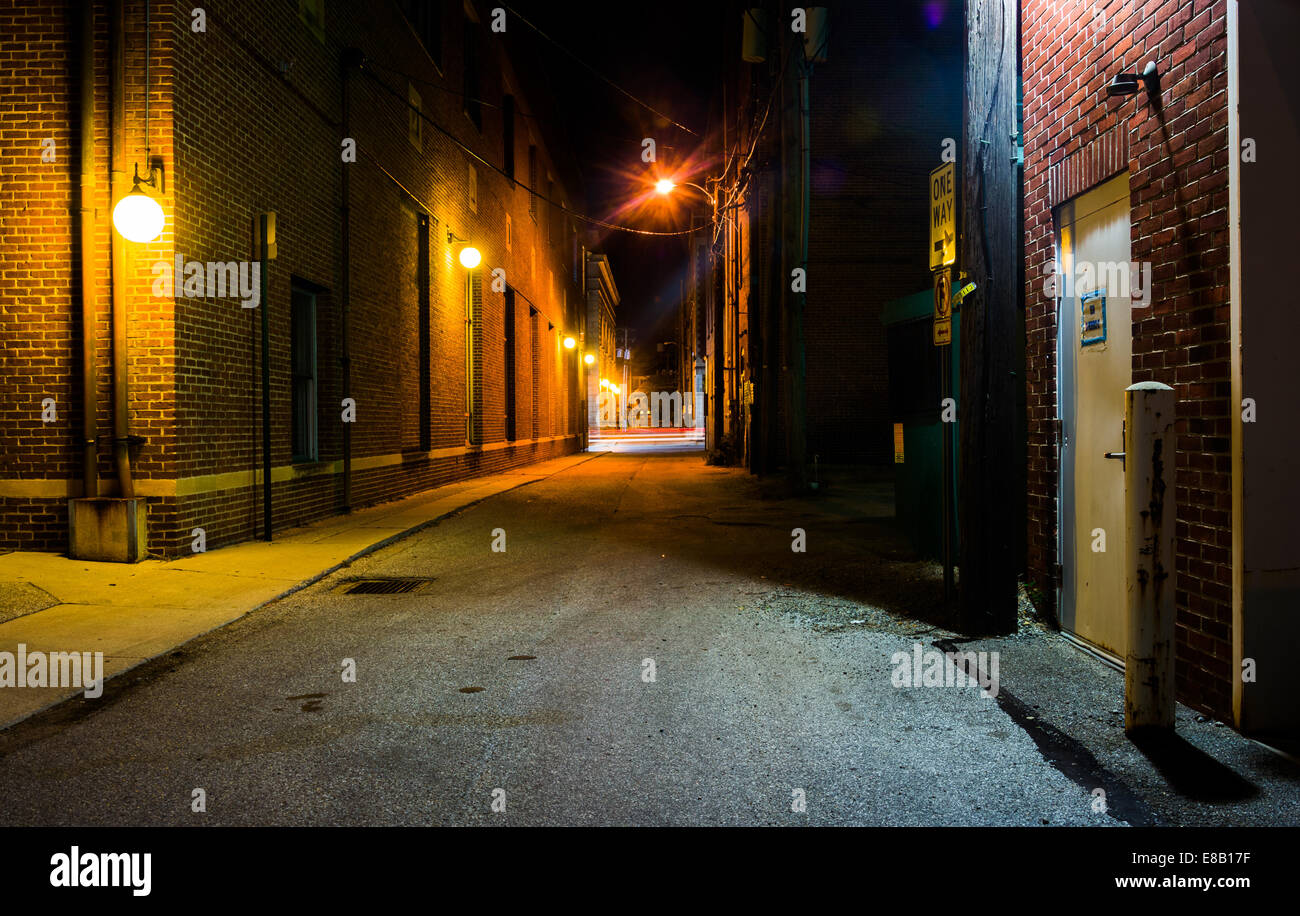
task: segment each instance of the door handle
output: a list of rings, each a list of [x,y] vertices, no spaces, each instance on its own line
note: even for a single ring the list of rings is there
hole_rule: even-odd
[[[1125,451],[1119,451],[1117,452],[1108,452],[1104,453],[1104,458],[1109,459],[1117,459],[1121,461],[1122,468],[1126,469],[1125,464]],[[1121,442],[1122,446],[1126,446],[1127,431],[1126,426],[1127,421],[1125,418],[1121,424]]]

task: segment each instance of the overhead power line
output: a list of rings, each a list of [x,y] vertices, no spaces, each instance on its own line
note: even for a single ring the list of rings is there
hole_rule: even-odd
[[[700,134],[654,108],[601,73],[576,54],[563,45],[553,39],[511,7],[505,6],[506,10],[535,32],[540,37],[550,43],[563,52],[599,79],[632,101],[681,130],[699,138]]]
[[[647,230],[609,222],[577,211],[540,193],[523,182],[507,174],[503,168],[488,160],[461,141],[458,137],[438,123],[410,102],[408,98],[384,81],[370,66],[368,58],[360,68],[362,72],[399,102],[444,136],[471,157],[514,183],[540,200],[581,221],[612,230],[641,235],[667,237],[688,235],[698,231],[704,227],[695,227],[683,230]]]

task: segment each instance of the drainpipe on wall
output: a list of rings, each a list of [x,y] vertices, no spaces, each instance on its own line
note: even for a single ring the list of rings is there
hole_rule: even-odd
[[[98,497],[97,440],[98,433],[97,398],[96,324],[97,296],[94,275],[94,195],[95,183],[94,160],[94,102],[95,96],[94,5],[86,2],[82,9],[80,28],[81,47],[80,76],[80,249],[81,290],[83,434],[82,461],[82,498]]]
[[[591,420],[588,414],[586,375],[583,355],[586,351],[587,323],[587,251],[585,244],[580,246],[580,279],[579,322],[580,330],[578,344],[575,348],[574,361],[576,367],[575,389],[579,407],[578,416],[578,443],[580,452],[586,452],[589,446],[589,427]]]
[[[127,321],[125,240],[116,232],[110,232],[112,269],[112,325],[113,451],[120,498],[129,499],[134,497],[129,452]],[[111,21],[111,72],[112,97],[111,120],[111,201],[114,206],[127,190],[124,157],[125,83],[124,52],[124,0],[113,0]]]
[[[351,397],[350,324],[350,164],[343,161],[341,184],[341,281],[342,287],[340,320],[342,385],[344,399]],[[344,138],[351,138],[350,103],[350,77],[352,68],[361,66],[363,56],[358,48],[348,48],[342,55],[341,91],[342,95],[342,129]],[[343,511],[348,513],[352,512],[352,446],[351,423],[343,423]]]

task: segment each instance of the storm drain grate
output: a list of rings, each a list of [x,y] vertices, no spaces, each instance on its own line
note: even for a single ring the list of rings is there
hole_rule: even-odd
[[[410,594],[418,591],[434,579],[429,578],[407,577],[358,579],[346,584],[342,590],[342,594],[381,595],[387,595]]]

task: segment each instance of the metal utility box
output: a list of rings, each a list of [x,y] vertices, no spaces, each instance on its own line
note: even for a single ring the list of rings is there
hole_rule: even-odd
[[[951,345],[933,345],[934,292],[930,289],[886,303],[882,316],[887,338],[890,417],[895,427],[895,508],[897,522],[919,555],[940,560],[943,554],[942,491],[944,430],[941,380],[942,360],[950,360],[953,400],[960,405],[960,313],[952,313]],[[948,483],[953,495],[952,541],[955,561],[958,542],[956,472],[958,465],[958,429],[956,420],[952,421],[953,474]],[[897,426],[901,425],[901,451],[898,447]]]

